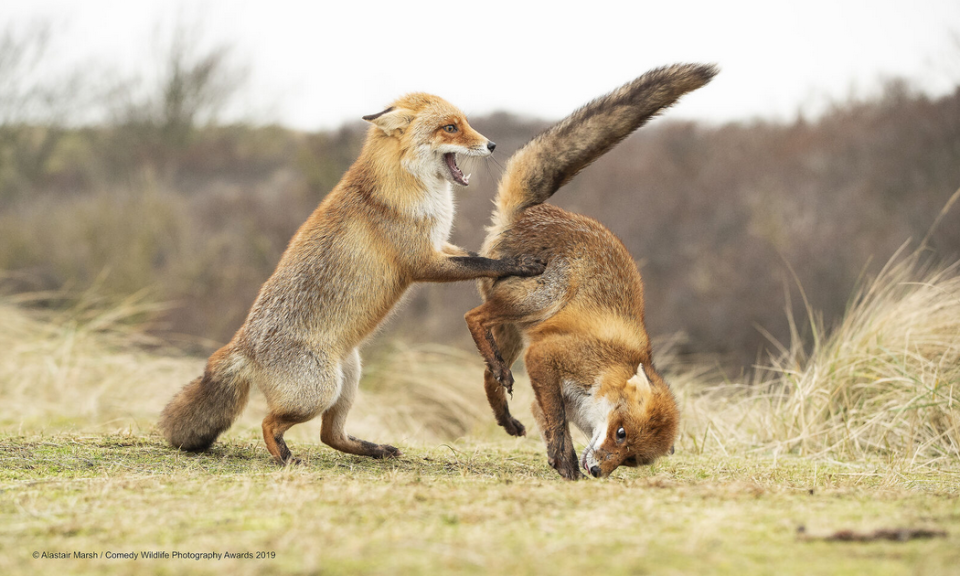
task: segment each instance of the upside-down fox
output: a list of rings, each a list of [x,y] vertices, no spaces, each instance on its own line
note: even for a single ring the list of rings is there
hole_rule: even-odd
[[[543,203],[562,185],[644,123],[686,93],[704,85],[718,72],[714,66],[677,65],[653,70],[614,91],[591,102],[529,142],[512,157],[499,184],[493,219],[480,254],[490,258],[508,258],[521,254],[537,256],[547,263],[545,273],[534,278],[481,279],[477,282],[484,303],[466,314],[467,325],[487,365],[484,380],[487,397],[499,424],[511,435],[525,435],[525,427],[510,414],[505,393],[513,390],[510,368],[526,346],[525,363],[535,395],[533,413],[547,447],[548,461],[565,479],[579,479],[581,467],[594,477],[606,477],[619,466],[648,464],[672,450],[680,415],[673,394],[652,363],[651,346],[644,324],[643,286],[637,266],[620,240],[596,220]],[[590,440],[578,462],[567,422],[576,424]]]
[[[344,433],[345,420],[356,394],[361,368],[358,346],[371,334],[413,282],[443,282],[512,275],[529,276],[543,272],[543,263],[527,256],[492,259],[472,255],[447,242],[454,217],[451,183],[467,187],[469,180],[456,163],[459,156],[489,157],[496,145],[473,129],[462,112],[438,96],[416,93],[400,98],[384,111],[363,118],[372,124],[358,159],[293,237],[276,269],[262,287],[244,323],[231,341],[210,357],[204,373],[177,393],[162,412],[158,426],[172,446],[189,451],[205,450],[232,424],[247,402],[250,384],[256,384],[266,397],[269,411],[261,426],[268,451],[281,463],[295,461],[282,436],[290,427],[322,414],[321,440],[342,452],[380,458],[400,455],[399,449],[358,439]]]

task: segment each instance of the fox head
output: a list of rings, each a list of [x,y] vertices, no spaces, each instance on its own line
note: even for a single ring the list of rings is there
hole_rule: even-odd
[[[467,156],[483,157],[491,155],[496,145],[471,127],[463,112],[441,98],[423,93],[413,93],[400,98],[384,111],[362,117],[377,128],[371,133],[381,138],[395,139],[400,149],[402,165],[416,177],[422,180],[445,180],[465,187],[469,184],[470,175],[464,175],[458,164],[458,157]]]
[[[660,375],[649,365],[641,364],[633,376],[626,379],[622,376],[606,375],[597,392],[597,403],[605,408],[600,410],[590,443],[582,453],[581,464],[585,471],[594,477],[606,477],[620,465],[635,466],[652,464],[656,459],[673,451],[673,445],[677,434],[679,414],[675,399]]]

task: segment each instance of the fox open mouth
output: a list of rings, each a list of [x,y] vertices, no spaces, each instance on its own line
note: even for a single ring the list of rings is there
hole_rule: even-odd
[[[455,154],[451,152],[443,155],[444,159],[449,170],[452,178],[455,182],[463,186],[468,186],[470,178],[470,174],[465,176],[457,165]]]

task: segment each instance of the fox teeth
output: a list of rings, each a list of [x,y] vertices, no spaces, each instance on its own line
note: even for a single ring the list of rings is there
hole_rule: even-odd
[[[471,173],[464,176],[464,181],[468,183],[469,183],[470,178],[472,175],[472,173]]]

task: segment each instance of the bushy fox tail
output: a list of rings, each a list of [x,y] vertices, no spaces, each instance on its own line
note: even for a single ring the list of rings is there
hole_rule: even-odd
[[[652,70],[617,89],[584,105],[569,116],[537,136],[512,156],[501,179],[496,200],[494,227],[508,225],[525,209],[544,202],[579,172],[657,114],[674,103],[684,94],[705,85],[719,72],[715,65],[679,64]]]
[[[221,433],[229,428],[242,411],[248,400],[250,383],[244,373],[245,360],[232,354],[230,344],[213,355],[208,362],[204,375],[189,383],[174,396],[161,413],[159,424],[160,430],[173,447],[189,451],[202,451],[207,449]]]

